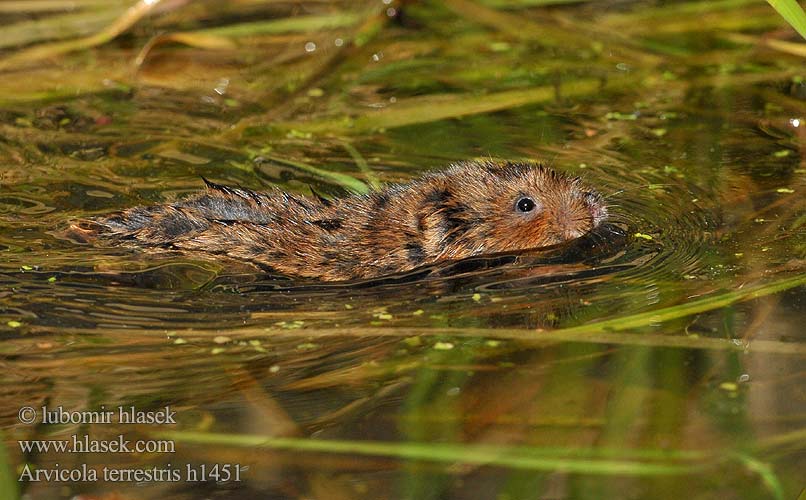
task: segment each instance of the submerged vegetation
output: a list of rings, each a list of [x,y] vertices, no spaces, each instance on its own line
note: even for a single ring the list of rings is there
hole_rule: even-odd
[[[802,326],[806,254],[806,106],[806,17],[796,1],[751,0],[586,2],[578,0],[313,1],[39,0],[0,2],[0,252],[0,366],[0,498],[76,495],[191,498],[217,494],[287,498],[680,498],[795,498],[804,486],[806,414],[802,385],[806,341]],[[120,249],[77,247],[54,231],[71,219],[174,198],[201,188],[200,177],[258,189],[269,184],[306,194],[312,187],[328,196],[361,191],[457,160],[485,156],[541,158],[602,188],[625,241],[603,236],[581,254],[560,249],[475,259],[368,282],[325,285],[260,275],[227,262],[165,256],[155,259]],[[169,464],[240,463],[241,483],[18,482],[21,467],[165,467]],[[84,410],[123,406],[176,408],[180,423],[174,427],[21,425],[18,409],[45,406]],[[174,441],[175,455],[24,453],[19,440],[118,435]]]

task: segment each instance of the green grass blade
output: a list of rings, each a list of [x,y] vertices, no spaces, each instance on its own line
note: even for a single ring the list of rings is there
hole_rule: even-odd
[[[566,328],[558,331],[567,334],[621,331],[650,325],[684,317],[728,306],[734,303],[750,300],[790,289],[796,287],[806,285],[806,275],[798,275],[765,284],[724,293],[677,305],[627,316]]]
[[[539,448],[412,442],[351,441],[345,440],[321,440],[294,438],[273,438],[257,435],[210,433],[179,431],[155,433],[160,437],[184,443],[207,445],[281,449],[302,452],[313,452],[386,457],[409,460],[416,460],[452,464],[468,464],[502,466],[516,469],[561,471],[586,474],[643,476],[676,475],[697,473],[717,461],[711,460],[646,462],[628,459],[584,457],[578,458],[573,456],[576,450],[568,449],[569,455],[559,456],[556,450],[543,450]]]
[[[795,0],[766,0],[805,40],[806,38],[806,13]]]
[[[264,154],[262,156],[274,162],[285,165],[290,166],[332,182],[357,193],[365,193],[369,191],[368,186],[363,182],[349,175],[333,171],[326,170],[301,162],[278,157],[272,155]]]
[[[551,101],[561,97],[576,97],[593,94],[601,89],[603,83],[598,79],[579,79],[572,82],[566,82],[559,88],[552,86],[544,86],[479,95],[465,94],[443,95],[433,95],[398,100],[397,104],[383,109],[365,112],[354,118],[327,118],[320,120],[279,124],[272,124],[278,128],[303,130],[309,132],[356,133],[382,129],[399,127],[503,110],[541,102]]]
[[[9,456],[5,445],[5,441],[2,434],[0,434],[0,498],[7,499],[17,499],[18,497],[17,483],[16,478],[12,472],[12,466],[9,460]]]

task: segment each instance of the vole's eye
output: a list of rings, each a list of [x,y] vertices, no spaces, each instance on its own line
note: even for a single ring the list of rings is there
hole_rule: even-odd
[[[582,196],[586,203],[590,205],[595,205],[599,201],[599,197],[597,193],[589,191],[582,193]]]
[[[518,211],[524,213],[532,211],[536,205],[532,199],[528,197],[521,197],[516,203],[516,207]]]

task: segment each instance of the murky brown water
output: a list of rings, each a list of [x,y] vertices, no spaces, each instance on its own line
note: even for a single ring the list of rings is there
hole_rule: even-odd
[[[806,84],[802,58],[764,40],[797,40],[768,5],[747,2],[620,2],[535,6],[519,1],[375,2],[167,2],[108,44],[65,52],[52,44],[41,59],[31,48],[55,43],[73,15],[82,34],[96,32],[126,11],[127,3],[86,1],[73,10],[54,1],[52,11],[0,5],[0,49],[0,327],[0,471],[0,498],[291,498],[795,498],[804,487],[806,425],[804,304]],[[305,194],[311,186],[331,197],[377,182],[402,181],[461,158],[539,158],[598,187],[612,205],[611,229],[568,247],[447,264],[367,282],[325,284],[266,275],[226,262],[76,245],[55,235],[71,219],[182,197],[203,187],[202,178],[259,189],[270,185]],[[73,440],[118,440],[173,447],[141,453],[24,450],[33,441]],[[43,424],[42,407],[98,416],[113,410],[113,423]],[[117,408],[156,413],[168,406],[177,424],[121,425]]]

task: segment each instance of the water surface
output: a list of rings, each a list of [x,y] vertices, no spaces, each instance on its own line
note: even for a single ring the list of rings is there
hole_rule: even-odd
[[[770,7],[757,2],[540,2],[503,0],[427,2],[162,2],[138,20],[127,3],[86,1],[1,9],[0,72],[0,369],[1,496],[33,498],[318,498],[795,498],[806,485],[806,397],[804,393],[804,207],[806,91],[802,58],[776,41],[800,42]],[[536,158],[598,187],[611,205],[613,231],[563,248],[452,263],[368,282],[323,284],[264,274],[230,262],[78,245],[57,236],[69,220],[177,198],[203,188],[202,176],[216,182],[334,196],[415,177],[424,171],[472,157]],[[20,441],[117,438],[172,442],[173,453],[78,453],[24,451]],[[97,413],[104,409],[175,410],[176,425],[106,423],[42,424],[41,407]],[[135,480],[30,481],[33,471],[104,469],[164,471],[165,476]],[[59,44],[102,30],[116,19],[130,19],[132,25],[107,43]],[[21,423],[20,409],[29,406],[38,412],[34,424]]]

